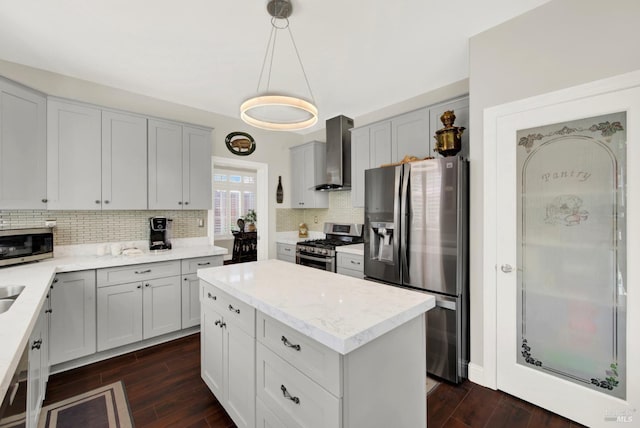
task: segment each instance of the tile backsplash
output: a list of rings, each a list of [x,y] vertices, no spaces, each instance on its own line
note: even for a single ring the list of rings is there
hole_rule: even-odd
[[[0,229],[10,229],[36,227],[45,227],[45,220],[56,220],[57,225],[54,231],[54,245],[73,245],[106,242],[131,241],[147,240],[149,235],[148,219],[153,216],[165,216],[173,220],[172,225],[172,238],[207,237],[207,210],[169,211],[129,210],[113,211],[58,211],[36,210],[0,210]],[[198,219],[203,219],[205,227],[198,227]]]
[[[294,231],[297,230],[300,223],[306,223],[310,231],[323,231],[323,226],[325,222],[357,223],[364,223],[364,208],[356,208],[352,207],[351,198],[351,191],[337,191],[329,193],[329,209],[288,209],[284,208],[276,210],[276,232]]]

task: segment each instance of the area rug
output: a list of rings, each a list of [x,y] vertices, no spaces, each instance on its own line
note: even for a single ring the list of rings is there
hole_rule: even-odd
[[[65,428],[80,427],[103,428],[132,428],[133,424],[123,382],[119,381],[70,398],[60,402],[54,403],[43,408],[37,428]]]
[[[426,378],[426,386],[427,396],[432,392],[436,389],[435,388],[441,383],[428,376]]]

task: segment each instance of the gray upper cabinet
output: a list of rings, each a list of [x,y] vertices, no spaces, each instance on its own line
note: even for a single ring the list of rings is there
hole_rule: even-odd
[[[396,117],[391,120],[392,132],[392,162],[400,162],[406,156],[414,156],[420,158],[432,156],[430,148],[429,121],[429,110],[424,108]]]
[[[177,123],[150,119],[148,123],[148,136],[149,200],[148,205],[150,209],[211,209],[211,151],[210,130],[206,129],[184,126]]]
[[[0,209],[46,209],[47,190],[46,185],[46,155],[46,98],[41,94],[0,78]]]
[[[102,110],[98,108],[49,98],[48,105],[47,179],[48,208],[61,210],[146,209],[147,182],[146,159],[146,119],[139,116]]]
[[[322,184],[326,181],[326,145],[321,142],[313,141],[308,143],[290,148],[291,152],[291,171],[292,175],[291,188],[291,208],[328,208],[328,193],[314,190],[314,186]]]
[[[352,207],[364,207],[364,170],[400,161],[406,156],[414,156],[420,158],[440,156],[433,151],[435,145],[434,137],[436,130],[443,128],[440,117],[445,110],[454,110],[456,117],[455,126],[462,126],[468,129],[469,111],[468,96],[417,110],[366,126],[352,129]],[[463,134],[462,149],[459,155],[467,158],[469,151],[468,144],[469,136],[468,130]]]
[[[211,155],[211,131],[187,126],[183,126],[183,179],[182,183],[183,187],[182,193],[183,195],[184,209],[192,209],[207,210],[212,208],[212,191],[211,172],[212,168]]]
[[[48,118],[47,131],[47,158],[48,162],[47,175],[47,190],[48,208],[55,210],[67,209],[74,210],[90,210],[101,209],[102,204],[101,177],[101,113],[100,109],[49,99],[47,113]]]
[[[138,209],[143,210],[147,208],[147,123],[146,118],[138,116],[108,111],[102,111],[102,209],[120,210],[127,209]]]

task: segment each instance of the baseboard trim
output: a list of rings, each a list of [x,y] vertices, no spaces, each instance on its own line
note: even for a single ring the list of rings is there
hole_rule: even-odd
[[[468,370],[469,380],[477,384],[490,388],[495,389],[495,387],[486,383],[484,376],[484,367],[470,362],[468,366]]]

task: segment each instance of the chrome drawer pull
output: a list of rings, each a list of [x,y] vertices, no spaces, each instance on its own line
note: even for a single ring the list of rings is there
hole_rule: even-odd
[[[360,262],[357,262],[353,260],[349,261],[353,264],[358,265],[360,265]]]
[[[202,263],[197,263],[198,266],[203,266],[210,265],[210,262],[206,262]]]
[[[213,300],[217,300],[217,296],[212,295],[209,291],[207,294],[209,296],[207,297]]]
[[[301,350],[301,346],[298,344],[292,344],[284,335],[283,337],[282,335],[281,340],[285,346],[295,349],[296,351],[300,351]]]
[[[135,274],[141,274],[150,273],[151,271],[151,269],[146,269],[148,270],[140,271],[135,271]]]
[[[235,308],[231,305],[229,305],[228,308],[231,311],[237,313],[235,314],[240,314],[240,309],[237,309]]]
[[[300,400],[299,398],[295,396],[291,396],[287,389],[284,385],[281,385],[281,391],[283,392],[283,396],[288,399],[292,401],[297,404],[300,404]]]

